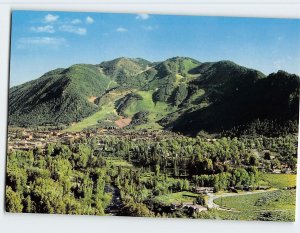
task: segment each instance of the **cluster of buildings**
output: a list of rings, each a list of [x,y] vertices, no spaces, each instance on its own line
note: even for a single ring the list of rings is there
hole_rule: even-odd
[[[91,137],[96,135],[100,138],[106,136],[113,136],[119,138],[125,138],[133,141],[140,140],[146,140],[159,141],[167,137],[177,136],[173,133],[163,133],[160,131],[149,131],[145,130],[137,131],[130,131],[119,129],[101,129],[96,131],[86,132],[66,132],[57,130],[41,131],[23,129],[19,129],[15,130],[12,129],[8,131],[8,152],[15,150],[22,150],[27,151],[38,148],[45,149],[48,143],[60,143],[68,145],[79,140],[83,140]]]
[[[28,130],[22,129],[24,130],[8,130],[8,152],[15,150],[23,150],[27,151],[38,148],[44,149],[50,143],[55,143],[59,142],[65,144],[69,144],[78,139],[90,137],[93,135],[90,133],[78,132],[74,133],[57,131],[56,130],[48,131],[36,131]]]
[[[134,141],[141,140],[148,141],[146,140],[156,141],[160,141],[163,139],[173,137],[178,137],[178,134],[177,134],[173,132],[164,131],[156,130],[139,130],[141,131],[133,130],[116,129],[112,130],[102,129],[94,133],[98,135],[114,136],[117,138],[125,138]]]

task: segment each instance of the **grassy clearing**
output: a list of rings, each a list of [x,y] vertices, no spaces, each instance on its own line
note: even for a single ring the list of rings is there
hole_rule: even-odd
[[[108,90],[111,88],[119,86],[118,85],[116,82],[111,80],[108,84],[107,88],[105,89]]]
[[[184,67],[186,71],[188,71],[198,66],[198,64],[189,59],[185,59],[183,62]]]
[[[276,191],[253,194],[219,198],[215,200],[215,203],[229,208],[233,208],[239,211],[249,211],[274,210],[278,209],[283,210],[293,210],[295,207],[295,190],[278,190]]]
[[[133,167],[133,165],[126,161],[121,159],[115,158],[107,158],[106,161],[107,164],[115,166],[126,167]]]
[[[176,75],[175,84],[178,85],[184,83],[188,82],[187,81],[187,78],[182,76],[183,75],[177,74]]]
[[[149,122],[146,124],[137,126],[136,129],[161,129],[160,125],[155,122],[159,120],[167,114],[172,111],[172,107],[167,104],[163,102],[158,102],[155,104],[152,99],[153,92],[149,91],[137,91],[136,93],[142,96],[143,99],[138,101],[133,102],[126,110],[125,112],[128,116],[132,116],[136,113],[140,111],[150,111],[149,118]],[[76,123],[65,130],[67,132],[74,132],[81,131],[88,127],[97,125],[98,121],[105,119],[109,115],[113,114],[117,115],[115,108],[115,101],[120,98],[126,94],[130,91],[135,91],[133,90],[126,90],[124,91],[112,92],[101,98],[101,107],[99,111],[81,121]]]
[[[192,95],[190,99],[191,103],[196,104],[198,104],[202,98],[205,93],[205,90],[203,89],[199,89],[196,93]]]
[[[262,179],[261,185],[266,185],[270,186],[274,188],[279,188],[279,189],[287,187],[292,187],[296,186],[296,174],[262,174],[261,181]]]
[[[70,132],[74,132],[81,131],[85,128],[95,125],[99,122],[97,121],[100,120],[104,119],[107,115],[114,114],[115,114],[114,104],[113,102],[109,102],[111,103],[102,106],[99,111],[88,117],[77,123],[76,123],[65,130],[65,131]]]
[[[123,96],[127,94],[131,90],[125,90],[123,91],[114,91],[107,94],[101,98],[100,109],[95,113],[90,116],[85,118],[81,121],[76,123],[65,130],[67,132],[76,132],[81,131],[86,128],[88,127],[97,125],[99,120],[101,121],[102,120],[106,118],[107,116],[112,114],[117,116],[117,114],[115,108],[115,101],[116,101]],[[114,82],[110,82],[109,87],[107,88],[114,86]]]
[[[125,113],[131,116],[140,111],[147,111],[158,114],[167,112],[168,106],[167,104],[162,102],[158,102],[155,104],[152,99],[152,96],[153,92],[149,91],[137,91],[136,93],[142,96],[143,99],[138,101],[133,102],[126,110]]]
[[[144,130],[142,129],[151,130],[159,130],[163,128],[162,126],[155,122],[149,122],[149,123],[136,126],[135,127],[136,130]]]
[[[126,115],[132,116],[136,113],[140,111],[149,111],[150,113],[149,118],[149,122],[146,124],[137,126],[136,129],[160,129],[161,127],[160,125],[155,122],[159,120],[167,114],[172,110],[169,105],[163,102],[158,102],[155,104],[152,99],[152,96],[153,92],[149,91],[137,91],[136,93],[142,96],[143,99],[138,101],[133,102],[125,111]]]
[[[184,192],[180,192],[163,195],[159,196],[155,198],[156,200],[161,202],[167,205],[173,204],[188,203],[193,203],[193,202],[198,195],[194,193],[186,191],[182,191]]]
[[[224,207],[233,208],[236,212],[218,211],[220,218],[225,219],[253,220],[257,220],[260,218],[267,218],[268,220],[285,221],[294,221],[295,216],[295,212],[296,190],[278,190],[276,191],[255,194],[251,195],[245,195],[219,198],[215,200],[215,203]]]

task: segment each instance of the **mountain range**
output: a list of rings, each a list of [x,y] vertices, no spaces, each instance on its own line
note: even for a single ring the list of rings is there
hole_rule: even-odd
[[[97,65],[83,64],[76,64],[66,69],[60,68],[48,72],[38,79],[10,88],[9,92],[8,125],[13,126],[29,127],[43,125],[64,125],[68,130],[78,131],[93,127],[124,127],[134,129],[165,129],[191,135],[196,135],[202,132],[214,133],[229,132],[236,134],[244,133],[248,134],[255,133],[265,134],[276,133],[292,133],[298,130],[299,98],[299,76],[282,71],[265,76],[262,72],[244,67],[230,61],[202,62],[186,57],[174,57],[161,62],[151,62],[141,58],[128,58],[122,57],[109,61],[105,61]]]

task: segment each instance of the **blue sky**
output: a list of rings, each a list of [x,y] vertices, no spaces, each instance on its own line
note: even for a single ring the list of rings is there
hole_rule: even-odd
[[[153,61],[159,61],[176,56],[185,56],[194,58],[202,62],[210,61],[231,60],[241,65],[257,69],[266,74],[272,73],[280,69],[293,73],[300,74],[300,19],[276,19],[187,16],[163,15],[133,14],[56,12],[34,11],[14,11],[12,17],[11,60],[11,72],[10,77],[11,87],[39,77],[47,71],[60,67],[64,68],[77,63],[86,63],[95,64],[122,56],[129,57],[141,57]]]

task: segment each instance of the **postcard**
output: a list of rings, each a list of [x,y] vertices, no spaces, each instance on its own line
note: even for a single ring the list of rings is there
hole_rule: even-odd
[[[12,11],[10,64],[10,86],[8,96],[8,133],[5,207],[7,212],[83,215],[182,218],[229,220],[278,221],[294,221],[295,217],[299,108],[300,20],[296,19],[163,15],[79,12]]]

